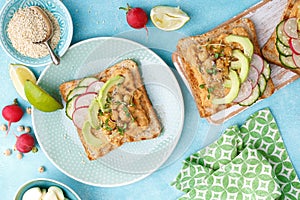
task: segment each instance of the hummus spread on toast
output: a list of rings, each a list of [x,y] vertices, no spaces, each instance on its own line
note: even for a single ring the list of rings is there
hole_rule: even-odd
[[[181,39],[177,44],[177,48],[172,57],[174,62],[182,73],[188,83],[197,105],[201,117],[208,117],[233,105],[238,104],[242,106],[249,106],[259,99],[269,96],[270,94],[266,95],[265,90],[272,94],[274,90],[274,86],[270,77],[270,69],[267,63],[261,57],[255,31],[254,24],[248,19],[241,19],[236,21],[202,35],[189,37]],[[268,72],[263,72],[265,67]]]
[[[77,128],[77,131],[89,159],[93,160],[105,155],[114,149],[126,142],[131,142],[151,139],[159,136],[161,129],[161,125],[149,99],[141,78],[137,64],[131,60],[124,60],[91,77],[87,77],[80,80],[75,80],[63,83],[60,87],[60,91],[64,100],[67,102],[66,109],[66,113],[72,120]]]

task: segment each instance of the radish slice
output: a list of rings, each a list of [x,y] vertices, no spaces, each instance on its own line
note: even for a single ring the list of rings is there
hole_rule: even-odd
[[[300,39],[298,39],[290,38],[289,41],[289,45],[291,49],[293,52],[294,53],[299,55],[300,53]]]
[[[102,87],[104,84],[105,83],[100,81],[96,81],[94,82],[93,82],[87,87],[86,92],[94,92],[99,93],[99,91]]]
[[[293,53],[292,58],[295,64],[299,69],[300,67],[300,55],[294,54]]]
[[[89,93],[84,93],[78,96],[76,100],[75,99],[74,107],[75,109],[83,106],[89,106],[91,104],[92,100],[96,98],[97,97],[97,93],[93,92],[87,92]]]
[[[287,35],[288,36],[292,38],[296,38],[296,39],[298,38],[298,34],[297,29],[298,29],[297,18],[294,17],[292,18],[287,19],[285,23],[284,24],[284,31]]]
[[[252,89],[252,84],[250,80],[246,80],[246,81],[242,83],[237,97],[235,98],[233,102],[237,102],[237,103],[241,102],[249,97],[252,93],[253,87]]]
[[[253,54],[251,61],[251,65],[253,66],[258,70],[259,74],[262,73],[264,66],[264,62],[262,58],[262,57],[257,54]]]
[[[248,78],[247,78],[251,83],[253,89],[257,84],[259,79],[259,77],[260,73],[258,71],[255,66],[252,66],[252,64],[249,70]]]
[[[72,119],[72,120],[74,124],[77,128],[82,129],[84,123],[87,119],[88,118],[88,114],[89,110],[88,111],[88,106],[82,106],[84,107],[80,107],[74,110],[76,111],[73,112]]]

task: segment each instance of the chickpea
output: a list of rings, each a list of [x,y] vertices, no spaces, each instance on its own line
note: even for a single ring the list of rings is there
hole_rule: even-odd
[[[45,169],[44,166],[40,166],[38,169],[39,172],[42,173],[46,170]]]
[[[127,94],[125,96],[124,94],[123,101],[127,104],[129,104],[131,100],[131,96]]]
[[[122,100],[121,96],[122,95],[118,94],[114,96],[114,101],[117,102],[121,102]]]
[[[138,99],[142,96],[142,92],[137,89],[138,90],[135,90],[134,94],[134,98],[137,99]]]
[[[227,45],[224,49],[224,55],[227,56],[232,56],[232,49],[228,46]]]
[[[32,108],[31,107],[27,107],[26,110],[27,114],[31,114],[32,110]]]
[[[10,156],[12,152],[11,149],[7,148],[9,149],[7,149],[2,153],[6,156]]]
[[[23,158],[23,154],[19,152],[17,155],[17,157],[19,160]]]
[[[24,126],[21,125],[17,127],[17,131],[20,132],[24,131]]]
[[[208,53],[206,49],[207,48],[201,48],[200,52],[201,51],[202,52],[198,54],[198,58],[200,62],[204,62],[207,58],[208,57]]]
[[[119,116],[121,120],[122,121],[127,122],[128,121],[128,117],[127,117],[125,112],[123,111],[122,110],[119,114]]]
[[[28,127],[24,127],[26,128],[24,129],[26,133],[30,133],[31,129],[31,128],[27,126]]]
[[[0,130],[3,131],[7,131],[7,125],[6,124],[2,124],[0,127]]]
[[[113,129],[115,129],[116,125],[116,123],[111,120],[108,120],[108,126],[112,128]]]
[[[136,110],[134,114],[135,114],[137,121],[140,126],[147,126],[148,124],[148,120],[145,114],[142,110]]]
[[[118,112],[116,110],[112,110],[111,120],[116,121],[117,121],[118,117]]]

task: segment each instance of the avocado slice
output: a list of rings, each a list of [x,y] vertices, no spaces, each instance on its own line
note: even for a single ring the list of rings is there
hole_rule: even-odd
[[[232,69],[240,69],[239,74],[240,80],[242,84],[247,78],[249,73],[250,66],[250,62],[249,60],[240,50],[236,49],[232,51],[232,56],[238,59],[238,61],[235,61],[231,62],[231,66],[229,67]]]
[[[98,129],[101,127],[101,120],[99,120],[98,115],[99,114],[100,106],[97,100],[98,99],[94,99],[91,103],[88,109],[88,119],[90,123],[93,128]]]
[[[105,83],[100,90],[97,98],[99,103],[100,109],[104,112],[108,111],[107,110],[107,108],[105,106],[107,102],[107,96],[109,89],[115,85],[122,83],[124,81],[124,77],[118,75],[116,76],[115,76],[106,81]]]
[[[102,147],[100,146],[103,145],[103,141],[100,139],[94,136],[91,132],[92,127],[91,126],[90,122],[87,120],[86,122],[85,120],[82,130],[83,139],[84,139],[86,143],[96,148]]]
[[[226,41],[230,43],[230,42],[234,42],[238,43],[243,47],[244,53],[247,57],[251,60],[253,53],[254,49],[253,45],[251,41],[248,37],[242,36],[232,34],[225,37],[225,39]]]
[[[222,98],[218,98],[212,99],[212,103],[215,104],[227,104],[232,102],[238,95],[240,88],[240,81],[237,72],[233,70],[230,70],[229,72],[229,76],[231,84],[231,87],[229,92],[226,96]]]

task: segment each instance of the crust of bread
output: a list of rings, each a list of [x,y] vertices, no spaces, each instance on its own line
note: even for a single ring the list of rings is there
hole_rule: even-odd
[[[120,146],[126,142],[132,142],[150,139],[155,138],[161,133],[162,127],[160,122],[148,96],[141,77],[138,66],[133,60],[124,60],[93,76],[97,78],[101,81],[105,82],[110,78],[117,75],[123,75],[128,74],[125,76],[133,76],[130,80],[126,77],[123,84],[134,84],[134,87],[142,94],[138,100],[144,105],[142,105],[148,117],[149,121],[148,125],[144,127],[135,127],[136,130],[139,130],[135,134],[125,131],[122,137],[121,136],[117,136],[114,138],[107,136],[103,134],[97,137],[101,137],[104,143],[100,148],[96,148],[86,143],[84,139],[82,134],[81,129],[77,129],[78,134],[85,150],[87,156],[90,160],[94,160],[105,155],[114,149]],[[59,89],[62,97],[64,101],[67,101],[67,96],[71,90],[77,86],[81,79],[79,80],[74,80],[66,82],[60,85]]]
[[[263,46],[261,51],[264,58],[269,62],[279,66],[290,70],[300,75],[300,68],[294,69],[287,68],[283,65],[282,64],[279,59],[279,54],[276,47],[276,28],[268,40]],[[300,6],[300,0],[288,0],[287,4],[283,13],[280,21],[293,17],[296,17],[295,14],[294,10],[299,8],[297,7]]]
[[[197,68],[193,65],[188,57],[189,57],[190,52],[188,52],[188,48],[192,45],[199,44],[203,44],[210,39],[215,38],[224,33],[228,34],[232,34],[233,28],[242,28],[247,31],[249,39],[252,41],[254,48],[254,53],[261,55],[260,49],[256,35],[255,27],[253,22],[249,19],[245,18],[241,18],[233,22],[226,24],[204,34],[196,36],[193,36],[181,39],[178,43],[176,52],[173,53],[172,58],[173,62],[178,66],[185,78],[186,78],[195,100],[198,109],[201,117],[209,117],[216,113],[220,111],[228,108],[236,104],[234,103],[218,105],[212,105],[211,100],[207,100],[207,99],[208,91],[199,88],[199,85],[203,84],[204,82],[202,75]],[[274,92],[275,88],[273,83],[271,79],[269,79],[266,90],[260,98],[265,98],[269,96]]]

